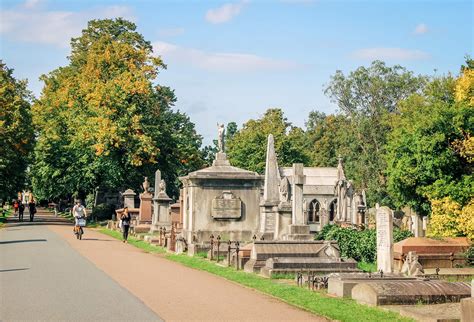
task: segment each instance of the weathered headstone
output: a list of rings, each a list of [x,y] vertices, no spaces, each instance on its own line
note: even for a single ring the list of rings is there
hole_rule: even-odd
[[[127,189],[122,195],[124,199],[124,207],[133,208],[135,208],[135,203],[134,199],[136,194],[132,189]]]
[[[160,228],[164,227],[169,229],[171,227],[170,208],[171,203],[172,199],[167,195],[166,190],[166,185],[165,181],[161,179],[161,173],[158,169],[155,174],[155,194],[153,198],[153,205],[154,203],[153,212],[153,216],[152,225],[150,229],[150,234],[160,230]]]
[[[377,207],[376,214],[376,228],[377,250],[377,269],[382,271],[385,273],[393,273],[393,220],[392,211],[387,207]]]

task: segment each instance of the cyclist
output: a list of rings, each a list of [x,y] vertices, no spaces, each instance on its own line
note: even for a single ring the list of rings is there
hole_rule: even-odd
[[[80,200],[77,200],[75,205],[72,210],[73,216],[75,220],[74,233],[76,233],[77,235],[79,228],[83,234],[82,226],[79,226],[79,219],[85,219],[87,216],[86,210],[84,206],[82,205]]]

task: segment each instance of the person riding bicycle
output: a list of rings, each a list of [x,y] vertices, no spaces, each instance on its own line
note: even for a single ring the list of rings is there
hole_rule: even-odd
[[[80,200],[77,200],[75,205],[72,210],[73,216],[75,220],[75,224],[74,231],[76,233],[78,228],[77,227],[82,230],[82,227],[79,226],[79,221],[80,219],[84,219],[87,217],[86,208],[82,205]]]

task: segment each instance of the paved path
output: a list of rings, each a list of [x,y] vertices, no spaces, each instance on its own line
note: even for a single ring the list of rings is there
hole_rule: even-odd
[[[97,272],[105,276],[92,278],[92,280],[105,279],[109,281],[108,275],[121,286],[115,285],[114,291],[126,289],[158,315],[167,321],[271,321],[325,321],[325,319],[295,308],[273,298],[243,287],[216,276],[200,271],[188,268],[155,255],[148,254],[134,247],[94,231],[87,229],[82,241],[76,240],[72,234],[70,226],[56,225],[48,225],[42,229],[57,234],[56,238],[51,238],[64,245],[64,240],[69,244],[69,248],[76,250],[103,272]],[[67,259],[55,260],[54,266],[61,267]],[[132,320],[141,320],[140,316],[136,316]],[[33,239],[33,235],[29,235],[28,239]],[[35,235],[34,239],[42,239]],[[48,293],[54,292],[51,288]],[[107,310],[101,307],[102,312]]]
[[[37,320],[50,321],[57,320],[95,321],[99,320],[122,321],[140,320],[145,321],[160,321],[159,317],[137,298],[73,249],[64,239],[48,228],[53,226],[72,233],[70,224],[64,227],[64,222],[39,217],[34,220],[47,219],[47,222],[39,223],[32,222],[12,223],[0,230],[0,321]]]

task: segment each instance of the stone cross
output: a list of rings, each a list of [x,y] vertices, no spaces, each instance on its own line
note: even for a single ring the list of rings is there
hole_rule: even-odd
[[[303,199],[303,192],[304,178],[303,169],[304,167],[302,163],[293,163],[293,172],[292,195],[293,196],[292,203],[292,224],[302,225],[307,224],[304,222]]]
[[[377,270],[381,270],[385,273],[393,273],[393,218],[391,209],[387,207],[377,207],[376,212],[376,230],[377,252]]]

